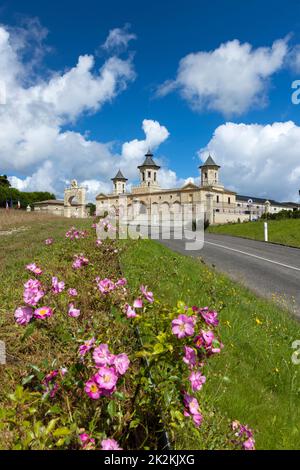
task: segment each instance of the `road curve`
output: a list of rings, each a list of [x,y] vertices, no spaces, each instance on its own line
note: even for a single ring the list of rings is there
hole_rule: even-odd
[[[197,257],[201,256],[208,265],[212,265],[219,271],[225,273],[232,279],[241,283],[260,295],[264,297],[276,299],[292,312],[300,319],[300,249],[278,245],[247,239],[222,235],[212,234],[205,232],[203,249],[191,251],[185,249],[186,240],[159,240],[165,245],[175,251],[188,256]]]

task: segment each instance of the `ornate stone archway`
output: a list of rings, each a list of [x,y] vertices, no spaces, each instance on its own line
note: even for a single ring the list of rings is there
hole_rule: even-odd
[[[76,180],[72,180],[70,187],[65,189],[64,194],[64,217],[74,217],[83,218],[87,217],[86,206],[85,202],[86,196],[86,189],[83,187],[79,187]],[[76,198],[76,204],[72,203]]]

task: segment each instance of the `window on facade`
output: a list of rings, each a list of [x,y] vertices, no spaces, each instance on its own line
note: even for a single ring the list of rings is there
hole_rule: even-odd
[[[228,198],[228,204],[232,203],[231,202],[231,200],[229,196]]]
[[[144,172],[142,173],[143,181],[145,181],[145,173]]]
[[[152,172],[148,171],[148,178],[151,178],[151,173]]]
[[[156,181],[156,172],[154,172],[154,181]]]
[[[204,173],[205,178],[207,178],[207,172]]]
[[[148,182],[148,187],[150,187],[150,182]]]
[[[170,199],[172,199],[172,195],[170,195]]]
[[[219,203],[219,195],[217,195],[216,198],[216,202]]]

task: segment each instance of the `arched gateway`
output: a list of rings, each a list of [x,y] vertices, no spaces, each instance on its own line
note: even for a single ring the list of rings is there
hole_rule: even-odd
[[[86,189],[83,187],[79,187],[76,180],[72,180],[70,187],[64,190],[64,217],[74,217],[83,218],[87,216],[86,209],[85,198],[86,200]]]

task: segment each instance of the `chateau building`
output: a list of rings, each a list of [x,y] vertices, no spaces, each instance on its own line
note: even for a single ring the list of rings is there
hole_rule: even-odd
[[[113,192],[107,195],[102,193],[96,197],[96,213],[100,215],[104,213],[108,206],[117,208],[119,204],[119,196],[126,196],[127,213],[129,219],[136,215],[135,207],[138,207],[138,211],[152,217],[159,217],[159,214],[171,211],[174,215],[182,210],[185,205],[195,206],[200,203],[204,209],[205,218],[211,224],[217,224],[257,219],[265,212],[275,212],[284,209],[291,210],[297,205],[290,203],[277,203],[276,201],[238,195],[234,192],[225,188],[220,181],[220,167],[210,155],[205,162],[199,166],[201,182],[199,186],[190,182],[180,188],[166,189],[161,189],[158,183],[158,173],[160,168],[153,159],[153,155],[150,150],[146,154],[143,164],[138,166],[140,177],[140,185],[131,188],[131,192],[127,191],[126,186],[127,179],[120,170],[113,179]]]

